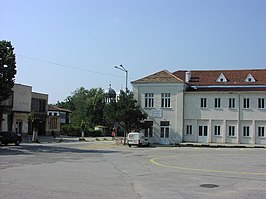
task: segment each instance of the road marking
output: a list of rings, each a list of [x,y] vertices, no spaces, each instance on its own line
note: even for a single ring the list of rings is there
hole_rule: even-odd
[[[191,171],[209,172],[214,173],[222,173],[233,174],[250,175],[266,175],[266,173],[246,172],[240,171],[232,171],[220,170],[206,169],[190,168],[175,166],[163,164],[158,162],[157,160],[162,159],[169,158],[173,158],[177,156],[161,156],[163,157],[151,158],[149,161],[154,164],[161,167],[176,169]],[[231,155],[229,154],[219,154],[222,155]]]

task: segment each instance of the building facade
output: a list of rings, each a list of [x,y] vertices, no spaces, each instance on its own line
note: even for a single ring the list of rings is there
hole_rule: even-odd
[[[2,131],[12,131],[17,133],[26,134],[31,132],[32,127],[29,121],[29,114],[32,112],[36,113],[36,119],[35,123],[39,135],[46,135],[46,120],[48,104],[48,95],[42,93],[32,92],[32,87],[30,86],[19,84],[15,84],[12,90],[12,94],[8,100],[4,103],[8,104],[9,110],[4,112],[2,124]]]
[[[145,135],[154,143],[169,144],[184,142],[216,143],[253,144],[259,144],[266,145],[266,136],[265,132],[266,128],[266,78],[266,69],[259,70],[226,70],[204,71],[178,71],[171,73],[165,70],[148,76],[132,82],[134,95],[143,111],[147,113],[148,117],[146,121]]]
[[[52,105],[48,105],[47,123],[47,134],[51,134],[52,131],[57,134],[59,134],[60,133],[61,125],[68,124],[70,123],[70,115],[71,111],[57,106]]]

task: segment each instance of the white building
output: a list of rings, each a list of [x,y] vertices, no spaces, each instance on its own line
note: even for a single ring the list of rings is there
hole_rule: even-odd
[[[152,143],[169,144],[183,142],[224,143],[266,144],[266,80],[266,69],[259,69],[257,70],[224,70],[202,71],[177,71],[173,73],[164,70],[132,82],[134,95],[142,109],[148,116],[146,123],[145,133]]]

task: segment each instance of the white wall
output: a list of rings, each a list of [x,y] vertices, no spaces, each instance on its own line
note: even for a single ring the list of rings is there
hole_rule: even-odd
[[[145,111],[148,115],[148,120],[153,120],[154,129],[154,133],[156,138],[160,143],[167,144],[181,142],[183,133],[183,95],[184,83],[144,83],[142,84],[133,84],[133,91],[135,99],[137,100],[143,111]],[[170,138],[163,140],[160,137],[160,121],[170,121]],[[171,108],[161,108],[161,93],[170,93],[171,97]],[[145,93],[154,93],[154,108],[145,108]],[[154,112],[162,113],[155,116]]]
[[[23,85],[17,84],[16,83],[12,89],[14,92],[14,97],[13,108],[12,110],[16,112],[30,112],[31,110],[31,97],[32,87],[30,86]]]
[[[262,138],[257,136],[258,125],[264,126],[266,131],[266,107],[263,109],[258,109],[258,98],[265,98],[265,104],[266,102],[266,92],[198,92],[185,92],[184,97],[184,131],[187,124],[193,125],[193,135],[184,135],[184,141],[193,141],[197,142],[197,129],[199,125],[199,121],[204,120],[208,120],[209,122],[210,131],[208,135],[208,142],[221,143],[237,143],[256,144],[254,143],[262,144],[266,144],[266,137]],[[214,126],[219,124],[221,127],[221,136],[214,136],[213,130]],[[230,125],[234,125],[236,129],[236,136],[228,136],[228,129]],[[229,109],[229,98],[235,98],[236,109]],[[207,108],[200,108],[200,98],[207,98]],[[221,98],[221,108],[214,108],[214,98]],[[250,136],[243,136],[243,126],[250,126]],[[249,98],[250,108],[244,109],[243,106],[243,98]]]

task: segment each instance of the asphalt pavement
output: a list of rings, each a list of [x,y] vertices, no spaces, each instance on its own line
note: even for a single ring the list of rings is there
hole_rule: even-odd
[[[221,199],[236,199],[265,198],[266,192],[266,150],[261,148],[222,148],[200,147],[129,147],[125,145],[119,145],[114,141],[93,141],[81,142],[74,138],[67,142],[45,142],[37,144],[23,143],[19,146],[0,146],[0,198],[7,199],[36,199],[58,198],[67,199],[76,198],[80,199],[91,198],[99,199],[103,198],[118,199],[145,199],[149,198],[154,199],[168,198],[187,199],[191,198],[208,199],[216,198]]]

